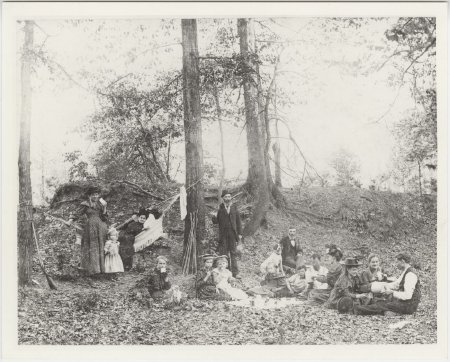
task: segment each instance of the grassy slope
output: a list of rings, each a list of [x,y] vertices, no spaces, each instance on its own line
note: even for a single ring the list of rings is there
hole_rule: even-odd
[[[323,252],[325,244],[334,243],[342,247],[349,255],[363,245],[380,255],[386,270],[393,272],[391,265],[397,252],[406,248],[421,265],[419,273],[422,284],[422,301],[415,316],[383,317],[369,317],[340,315],[334,311],[305,305],[277,310],[255,310],[232,307],[220,302],[205,303],[203,307],[180,311],[166,310],[156,305],[149,304],[146,296],[135,292],[138,281],[144,279],[147,271],[152,267],[155,255],[165,253],[171,257],[173,282],[192,295],[193,277],[181,275],[178,263],[182,250],[180,236],[172,235],[167,247],[148,250],[139,257],[138,270],[121,275],[118,281],[90,281],[82,279],[71,281],[58,281],[58,291],[48,291],[43,278],[37,273],[36,278],[42,287],[22,289],[19,296],[19,341],[25,344],[194,344],[258,344],[283,343],[306,344],[351,343],[436,343],[436,237],[433,223],[425,224],[411,232],[412,228],[405,228],[404,223],[400,225],[408,232],[395,240],[376,240],[367,233],[349,226],[349,213],[368,211],[361,196],[371,199],[369,208],[379,211],[378,219],[374,216],[372,230],[381,229],[388,223],[393,230],[396,226],[389,220],[389,211],[378,205],[386,205],[387,199],[394,206],[409,212],[414,209],[407,196],[384,195],[362,190],[333,188],[329,189],[308,190],[300,194],[286,189],[285,194],[290,202],[319,215],[333,215],[334,220],[317,223],[314,218],[289,215],[272,209],[268,216],[268,227],[245,241],[245,252],[240,263],[244,285],[251,286],[258,284],[260,277],[257,273],[261,262],[269,254],[274,243],[278,241],[290,225],[295,225],[307,255],[315,251]],[[40,234],[44,244],[68,239],[67,232],[51,224],[41,228]],[[46,245],[47,263],[55,271],[55,246]],[[412,323],[400,330],[391,330],[388,324],[409,319]],[[169,217],[172,225],[178,223],[176,213]],[[214,230],[210,227],[210,234],[214,236]]]

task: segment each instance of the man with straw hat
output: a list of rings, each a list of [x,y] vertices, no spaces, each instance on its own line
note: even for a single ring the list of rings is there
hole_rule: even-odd
[[[242,228],[240,216],[236,206],[232,202],[232,197],[230,191],[224,190],[221,195],[223,202],[220,204],[216,219],[212,221],[219,224],[219,234],[218,251],[220,255],[226,255],[230,257],[231,264],[230,267],[233,277],[237,279],[241,279],[239,272],[237,260],[237,246],[242,238]]]

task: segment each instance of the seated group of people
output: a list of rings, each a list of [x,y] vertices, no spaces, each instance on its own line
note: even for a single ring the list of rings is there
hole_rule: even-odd
[[[420,300],[420,283],[416,274],[410,266],[410,257],[403,253],[397,255],[397,266],[402,272],[398,280],[392,281],[382,271],[380,267],[380,258],[375,254],[370,255],[368,268],[360,273],[358,269],[361,265],[356,258],[347,258],[342,262],[343,253],[337,246],[332,245],[326,250],[330,262],[328,268],[321,264],[321,256],[317,254],[312,254],[312,265],[298,264],[295,269],[283,265],[282,252],[282,246],[277,243],[272,254],[261,265],[261,270],[264,274],[264,278],[259,285],[244,291],[238,287],[238,283],[228,268],[228,256],[203,255],[203,266],[196,275],[195,287],[197,298],[205,300],[244,300],[256,295],[275,298],[286,297],[295,297],[307,300],[314,305],[322,305],[327,308],[335,309],[342,313],[348,313],[368,315],[377,314],[411,314],[416,311]],[[156,267],[150,276],[148,285],[151,296],[156,299],[162,299],[167,291],[173,291],[168,278],[166,266],[167,260],[163,257],[158,257]]]
[[[318,305],[337,310],[341,313],[351,313],[363,315],[386,314],[411,314],[416,311],[421,298],[420,285],[416,272],[412,270],[409,255],[402,253],[397,255],[397,268],[401,270],[401,276],[392,282],[382,271],[380,265],[380,259],[376,254],[371,254],[368,259],[369,263],[368,268],[359,273],[359,269],[361,265],[356,258],[347,258],[342,262],[343,253],[335,244],[326,249],[329,260],[328,268],[321,265],[321,256],[317,254],[312,254],[312,265],[308,266],[304,265],[302,251],[295,260],[295,272],[292,266],[284,266],[282,246],[277,244],[274,253],[260,266],[265,273],[265,278],[261,285],[250,289],[246,293],[263,295],[271,297],[284,297],[295,296],[299,298],[308,300],[310,304]]]

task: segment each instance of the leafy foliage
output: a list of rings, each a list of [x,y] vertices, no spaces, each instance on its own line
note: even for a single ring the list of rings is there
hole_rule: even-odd
[[[87,127],[93,139],[99,143],[98,152],[94,160],[94,164],[102,177],[113,179],[121,178],[134,181],[144,179],[154,183],[164,182],[170,179],[170,150],[171,144],[177,141],[182,135],[181,123],[182,119],[181,76],[177,73],[163,75],[150,91],[140,90],[131,82],[123,81],[111,87],[106,99],[102,102],[102,109],[89,120]]]
[[[336,153],[330,163],[330,164],[334,169],[336,173],[336,184],[340,186],[347,186],[353,184],[357,181],[356,177],[360,170],[360,165],[358,160],[356,156],[347,150],[341,147]]]

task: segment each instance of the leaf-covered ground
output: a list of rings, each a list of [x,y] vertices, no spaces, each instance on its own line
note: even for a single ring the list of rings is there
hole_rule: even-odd
[[[44,277],[36,270],[34,278],[40,285],[19,290],[19,342],[23,344],[278,344],[437,343],[436,290],[436,233],[433,206],[420,204],[412,197],[401,197],[353,189],[324,189],[302,193],[286,190],[285,194],[290,201],[302,206],[289,213],[271,210],[268,216],[268,227],[245,241],[245,250],[240,263],[244,287],[257,285],[261,277],[258,273],[259,265],[291,224],[296,225],[307,255],[317,251],[323,253],[325,244],[332,243],[340,245],[347,254],[366,254],[370,251],[380,254],[384,267],[395,276],[399,274],[391,267],[396,253],[403,249],[410,252],[417,267],[422,286],[422,300],[415,315],[390,317],[343,315],[331,310],[305,304],[272,310],[259,310],[228,305],[223,302],[198,303],[193,297],[193,276],[182,276],[178,264],[181,254],[181,236],[175,232],[166,240],[138,255],[135,270],[120,275],[118,281],[71,278],[64,274],[64,263],[72,263],[76,251],[70,231],[48,221],[40,224],[39,233],[49,269],[57,276],[58,291],[49,291]],[[191,297],[186,308],[179,310],[164,309],[161,305],[152,303],[143,287],[146,275],[154,263],[154,256],[162,253],[170,256],[174,284],[178,284]],[[400,329],[394,329],[389,326],[401,321],[412,322]],[[361,195],[372,200],[362,203]],[[61,262],[61,252],[69,258]],[[369,208],[374,215],[370,217],[366,212]],[[215,231],[209,225],[211,236]]]

